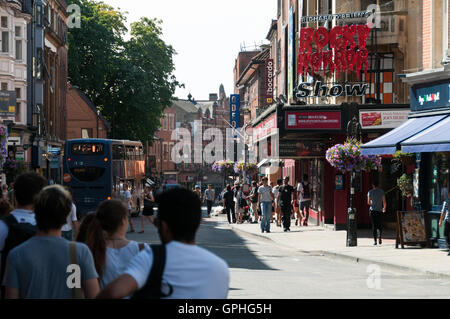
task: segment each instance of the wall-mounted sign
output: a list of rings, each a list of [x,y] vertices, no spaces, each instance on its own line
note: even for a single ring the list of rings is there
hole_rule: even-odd
[[[448,80],[443,82],[430,83],[423,85],[414,85],[411,89],[411,110],[414,111],[428,110],[433,109],[450,107],[450,84]]]
[[[315,97],[328,97],[326,96],[334,97],[343,96],[341,95],[350,96],[363,96],[366,92],[369,87],[368,84],[352,84],[354,85],[346,84],[347,85],[335,84],[330,87],[326,85],[322,85],[322,82],[318,81],[313,88],[311,83],[300,83],[297,88],[296,93],[297,98],[304,98],[312,96]]]
[[[340,111],[290,111],[286,113],[286,130],[341,130],[341,123],[342,123]]]
[[[369,17],[371,13],[369,12],[364,11],[360,11],[360,12],[347,13],[335,14],[324,15],[312,16],[306,16],[301,18],[301,22],[304,23],[321,21],[319,22],[327,21],[331,21],[335,19],[337,20],[342,19],[352,19],[367,18]]]
[[[266,62],[266,104],[270,106],[273,102],[273,87],[274,67],[274,63],[273,59],[267,59]]]
[[[395,128],[399,126],[408,120],[408,116],[411,110],[391,110],[387,111],[383,110],[360,110],[359,114],[360,120],[361,125],[363,129],[391,129]]]
[[[322,141],[307,141],[293,140],[289,140],[279,139],[279,158],[293,158],[309,156],[324,156],[326,149],[326,144]]]
[[[239,128],[240,126],[240,95],[236,94],[234,94],[230,96],[230,124],[231,124],[233,128]]]
[[[274,114],[273,115],[269,117],[254,127],[252,131],[254,139],[257,141],[261,139],[276,133],[277,123],[277,116],[278,115]]]
[[[316,73],[322,67],[324,75],[327,70],[331,72],[344,73],[357,72],[357,77],[362,69],[367,70],[369,68],[368,57],[368,51],[366,48],[366,42],[370,33],[370,29],[368,25],[347,25],[345,26],[335,26],[329,32],[327,28],[321,26],[315,29],[309,27],[300,29],[300,36],[298,62],[298,73],[303,75],[308,72],[311,74]],[[312,52],[313,42],[316,51]],[[328,50],[323,49],[328,46]]]
[[[14,91],[0,91],[0,116],[15,116],[16,110],[16,92]]]

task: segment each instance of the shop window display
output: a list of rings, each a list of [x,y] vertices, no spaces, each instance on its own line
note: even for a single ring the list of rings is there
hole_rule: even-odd
[[[429,182],[430,187],[429,191],[430,201],[431,206],[440,206],[447,198],[449,183],[449,173],[450,151],[445,153],[434,153],[432,156],[432,170],[429,176],[430,181]]]

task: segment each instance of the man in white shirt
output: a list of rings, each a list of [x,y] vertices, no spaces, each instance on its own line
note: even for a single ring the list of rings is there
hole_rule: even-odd
[[[229,285],[229,269],[225,261],[207,250],[195,245],[195,236],[201,221],[201,202],[196,194],[188,190],[180,188],[175,188],[161,194],[155,199],[158,206],[158,215],[155,221],[161,241],[165,245],[166,253],[165,267],[162,274],[161,292],[166,298],[175,299],[225,299],[228,293]],[[123,275],[109,285],[99,294],[98,298],[117,299],[131,295],[145,286],[152,269],[154,259],[152,249],[147,248],[132,259],[128,268]]]
[[[33,201],[35,196],[42,190],[47,183],[46,179],[34,172],[31,172],[20,175],[16,180],[14,186],[14,194],[17,205],[15,209],[10,213],[19,224],[29,224],[33,226],[36,226]],[[3,220],[0,220],[0,259],[2,262],[0,265],[0,284],[3,278],[3,274],[4,270],[2,265],[6,260],[7,255],[1,256],[4,254],[5,242],[9,234],[9,228]],[[5,252],[6,255],[9,252]]]
[[[76,214],[76,207],[74,203],[72,203],[72,207],[71,211],[68,216],[66,224],[62,227],[62,237],[70,241],[72,241],[74,236],[77,232],[78,228],[78,222]]]

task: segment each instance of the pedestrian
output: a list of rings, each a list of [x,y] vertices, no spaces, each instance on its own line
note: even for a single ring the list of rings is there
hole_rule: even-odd
[[[61,228],[66,222],[72,206],[72,200],[69,192],[59,185],[46,186],[36,197],[34,206],[36,223],[38,228],[36,235],[10,251],[7,262],[5,277],[3,284],[6,288],[6,298],[11,299],[23,298],[28,299],[63,299],[82,298],[77,292],[84,293],[85,298],[94,298],[99,292],[98,276],[95,269],[93,257],[87,246],[81,243],[70,242],[61,237]],[[78,279],[81,284],[82,292],[75,285]],[[79,270],[71,270],[73,265],[77,265]],[[76,274],[82,278],[77,279]],[[74,283],[73,288],[70,283]]]
[[[2,197],[3,199],[7,199],[8,191],[8,186],[7,184],[3,184],[2,187]]]
[[[234,223],[236,223],[235,210],[234,193],[232,190],[231,185],[228,184],[226,187],[226,191],[223,196],[223,207],[225,208],[227,215],[227,217],[229,224]]]
[[[278,197],[277,201],[281,210],[284,232],[290,231],[291,218],[292,206],[294,199],[293,195],[294,193],[294,189],[289,183],[289,177],[285,177],[283,185],[279,189]]]
[[[153,245],[151,249],[145,249],[132,259],[126,271],[116,280],[109,285],[99,294],[99,298],[110,298],[115,299],[134,294],[134,298],[154,298],[189,299],[225,299],[228,293],[230,276],[228,266],[225,261],[207,250],[196,245],[195,240],[196,234],[199,227],[202,215],[200,199],[190,191],[179,188],[169,190],[156,197],[159,212],[155,222],[157,226],[162,245],[158,247]],[[149,276],[156,273],[151,269],[158,264],[159,276]]]
[[[198,196],[199,200],[201,197],[201,189],[199,185],[195,185],[194,193]]]
[[[258,211],[258,186],[256,181],[252,181],[252,186],[249,198],[250,198],[251,205],[251,209],[253,214],[253,222],[251,223],[257,223],[259,222]]]
[[[236,219],[240,225],[243,223],[243,218],[244,208],[246,204],[242,190],[240,185],[236,185],[234,191],[235,212],[236,216]]]
[[[258,192],[259,195],[258,200],[259,205],[257,205],[261,207],[262,216],[261,227],[261,231],[263,234],[265,230],[266,233],[270,233],[270,220],[272,205],[274,197],[271,188],[268,184],[268,180],[267,176],[262,178],[263,185],[259,187]]]
[[[213,185],[209,184],[207,189],[205,190],[204,195],[204,202],[206,202],[207,208],[207,214],[209,218],[211,213],[213,202],[214,204],[215,196],[215,192],[212,188],[212,186]]]
[[[123,197],[126,207],[128,208],[129,216],[130,233],[131,233],[135,232],[131,214],[132,210],[131,199],[131,194],[127,183],[124,183],[123,186]]]
[[[6,199],[2,198],[1,200],[0,198],[0,218],[1,218],[5,217],[9,215],[13,209],[13,208],[10,202]]]
[[[449,214],[450,206],[450,200],[449,202],[450,194],[450,190],[448,190],[447,193],[447,198],[444,202],[442,207],[440,219],[439,223],[439,227],[442,227],[442,221],[445,220],[444,229],[444,234],[449,251],[448,252],[448,256],[450,256],[450,212]]]
[[[73,196],[72,189],[69,188],[68,190],[71,196],[72,200],[72,207],[66,223],[62,228],[62,237],[68,239],[66,240],[72,241],[75,236],[76,238],[76,235],[78,231],[78,227],[77,212],[75,204],[73,202]]]
[[[154,205],[155,201],[152,189],[152,186],[148,185],[145,187],[144,202],[144,207],[143,212],[141,218],[141,229],[140,234],[144,233],[145,221],[146,217],[150,223],[150,224],[154,224],[154,221],[153,217],[154,213]]]
[[[303,181],[301,181],[298,185],[297,189],[299,200],[299,209],[302,214],[303,214],[304,218],[303,222],[303,226],[308,226],[309,215],[309,211],[311,204],[311,185],[308,181],[308,175],[304,173],[303,177]]]
[[[276,225],[279,227],[281,227],[281,209],[278,200],[279,191],[280,187],[283,183],[283,181],[282,179],[278,179],[277,181],[277,185],[274,187],[272,191],[274,196],[274,209],[276,216]]]
[[[12,249],[25,241],[35,235],[37,231],[36,221],[34,211],[34,197],[40,192],[47,182],[45,178],[38,174],[33,172],[29,172],[18,176],[15,181],[14,188],[14,194],[17,204],[14,210],[0,221],[0,254],[1,258],[0,271],[0,285],[3,280],[7,256]],[[4,299],[4,288],[2,288],[2,295]]]
[[[384,191],[379,187],[379,182],[377,178],[375,178],[372,184],[372,189],[368,193],[368,204],[370,207],[370,217],[372,225],[373,236],[374,240],[374,245],[377,245],[377,231],[379,231],[379,244],[382,244],[382,223],[383,223],[382,219],[383,215],[386,211],[386,200]]]
[[[299,207],[298,192],[294,190],[294,201],[293,205],[295,217],[296,218],[295,223],[296,226],[300,226],[302,225],[303,217],[302,213],[300,211]]]
[[[81,238],[77,238],[77,242],[82,240],[90,249],[93,255],[96,269],[99,276],[100,284],[100,288],[103,288],[116,279],[125,271],[131,259],[146,247],[144,244],[140,244],[134,241],[130,241],[125,237],[128,229],[128,214],[127,207],[119,200],[108,200],[101,203],[93,217],[83,221],[83,226],[85,235]]]

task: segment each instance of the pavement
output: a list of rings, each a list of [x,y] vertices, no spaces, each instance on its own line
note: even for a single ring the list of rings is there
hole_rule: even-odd
[[[343,259],[354,262],[368,264],[376,264],[383,268],[407,272],[424,274],[443,279],[450,279],[450,256],[447,256],[447,249],[423,248],[419,246],[407,246],[403,249],[395,247],[395,231],[390,230],[383,232],[383,244],[374,246],[371,230],[358,230],[358,241],[356,247],[346,247],[346,231],[335,231],[327,227],[315,226],[295,226],[295,220],[292,219],[291,232],[284,232],[282,227],[277,227],[275,223],[271,223],[270,233],[261,233],[259,224],[253,224],[247,223],[230,225],[233,230],[241,235],[272,241],[278,245],[314,255],[323,255],[329,257]],[[226,215],[219,213],[222,208],[216,207],[211,215],[211,220],[226,221]]]

